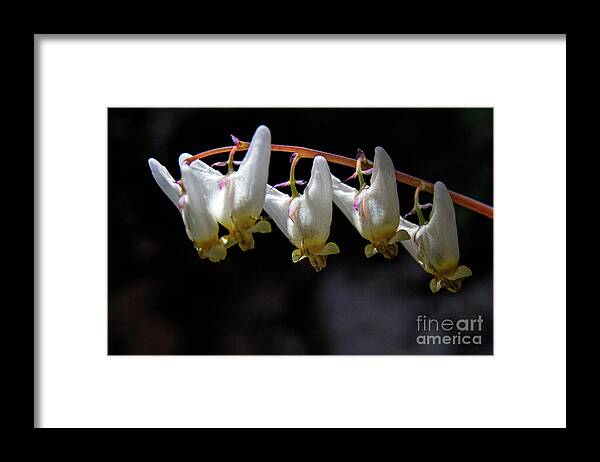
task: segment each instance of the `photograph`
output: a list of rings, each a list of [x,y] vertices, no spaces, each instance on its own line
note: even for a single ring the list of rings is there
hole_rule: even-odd
[[[380,108],[230,107],[166,108],[108,107],[107,111],[108,141],[108,270],[107,355],[494,355],[493,259],[494,111],[493,107],[414,107]]]
[[[35,34],[34,45],[34,428],[39,429],[445,429],[566,429],[566,221],[556,219],[566,208],[566,34],[324,34],[85,34],[75,35]]]

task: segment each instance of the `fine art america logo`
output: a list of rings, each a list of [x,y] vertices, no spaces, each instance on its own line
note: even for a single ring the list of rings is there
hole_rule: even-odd
[[[447,318],[443,319],[438,319],[424,315],[418,315],[416,320],[417,324],[417,343],[423,345],[461,345],[476,344],[481,345],[482,341],[483,320],[481,314],[476,318],[467,318],[455,320]]]

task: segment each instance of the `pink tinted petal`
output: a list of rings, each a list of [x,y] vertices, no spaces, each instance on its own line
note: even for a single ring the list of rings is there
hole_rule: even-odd
[[[274,188],[278,188],[290,186],[290,182],[288,181],[280,183],[279,183],[272,186]]]
[[[220,179],[218,183],[219,190],[221,190],[229,183],[230,179],[229,177],[225,177],[221,179]]]
[[[297,214],[298,205],[298,201],[296,201],[292,200],[288,209],[288,216],[291,221],[294,222]]]
[[[353,204],[353,208],[357,211],[358,211],[361,204],[364,198],[364,197],[363,193],[359,193],[354,200]]]
[[[271,187],[275,188],[288,187],[290,186],[290,181],[286,181],[286,182],[276,184]],[[304,180],[295,180],[295,184],[297,185],[301,185],[301,186],[306,184],[306,181]]]
[[[357,173],[355,171],[354,173],[344,180],[343,182],[346,182],[357,177]]]

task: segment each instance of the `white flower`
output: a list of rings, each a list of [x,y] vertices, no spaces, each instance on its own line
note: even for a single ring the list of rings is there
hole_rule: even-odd
[[[180,211],[183,219],[188,237],[194,244],[198,254],[201,258],[207,258],[211,261],[216,262],[223,260],[226,256],[225,246],[218,236],[219,227],[216,219],[209,210],[201,181],[184,160],[191,156],[187,154],[182,154],[179,159],[182,178],[180,183],[176,182],[164,166],[152,158],[148,161],[152,174],[158,185]]]
[[[293,198],[272,187],[267,188],[264,208],[274,221],[278,227],[297,248],[292,254],[292,261],[295,263],[307,257],[316,271],[320,271],[326,267],[326,256],[339,253],[339,247],[333,242],[326,243],[329,236],[332,217],[332,183],[330,170],[325,158],[319,156],[314,159],[310,179],[303,193],[297,197]]]
[[[396,242],[411,238],[404,229],[398,230],[398,226],[400,222],[400,213],[394,166],[392,160],[383,148],[376,147],[370,186],[366,184],[360,191],[342,182],[337,178],[333,176],[333,201],[364,238],[371,242],[365,248],[365,254],[368,258],[378,252],[387,258],[395,257],[399,251]]]
[[[271,232],[271,227],[268,221],[259,218],[264,204],[271,149],[271,137],[269,129],[265,126],[259,126],[253,137],[249,148],[238,170],[224,175],[200,160],[193,161],[190,166],[195,173],[202,181],[208,202],[209,208],[220,224],[227,228],[229,234],[223,238],[228,247],[237,243],[242,250],[246,251],[254,248],[255,244],[252,234],[256,232],[262,233]]]
[[[433,203],[429,221],[421,227],[402,219],[398,230],[404,230],[410,234],[411,240],[401,242],[404,246],[426,272],[434,276],[430,283],[431,290],[435,293],[442,287],[454,293],[460,289],[462,279],[472,275],[471,269],[464,265],[458,266],[460,256],[454,206],[446,186],[441,182],[436,182],[434,186]]]

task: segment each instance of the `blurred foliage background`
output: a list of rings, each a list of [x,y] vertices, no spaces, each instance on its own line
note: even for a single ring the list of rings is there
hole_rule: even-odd
[[[375,146],[384,146],[399,170],[432,181],[441,180],[451,189],[493,205],[493,110],[489,108],[395,108],[340,109],[330,108],[192,109],[109,108],[108,113],[108,237],[108,354],[492,354],[493,338],[493,221],[456,206],[462,263],[474,270],[458,294],[429,292],[429,277],[401,246],[398,258],[390,262],[379,255],[367,260],[362,250],[367,243],[334,206],[330,239],[338,244],[342,253],[328,257],[326,270],[316,273],[306,260],[293,265],[290,254],[294,248],[273,223],[273,233],[256,235],[256,249],[246,252],[231,248],[225,261],[216,264],[199,259],[185,232],[180,215],[154,181],[146,161],[153,156],[179,179],[178,156],[184,152],[194,153],[231,144],[230,133],[249,142],[257,126],[265,123],[271,130],[273,143],[299,145],[353,157],[359,147],[372,159]],[[482,345],[418,345],[416,319],[419,314],[440,320],[483,317]],[[289,174],[289,154],[272,152],[269,184],[287,181]],[[414,188],[398,184],[402,215],[412,208]],[[298,163],[297,179],[308,179],[312,161],[303,159]],[[333,173],[343,179],[353,172],[349,168],[329,164]],[[207,159],[209,164],[227,158],[225,154]],[[431,195],[422,193],[421,202],[431,202]]]

